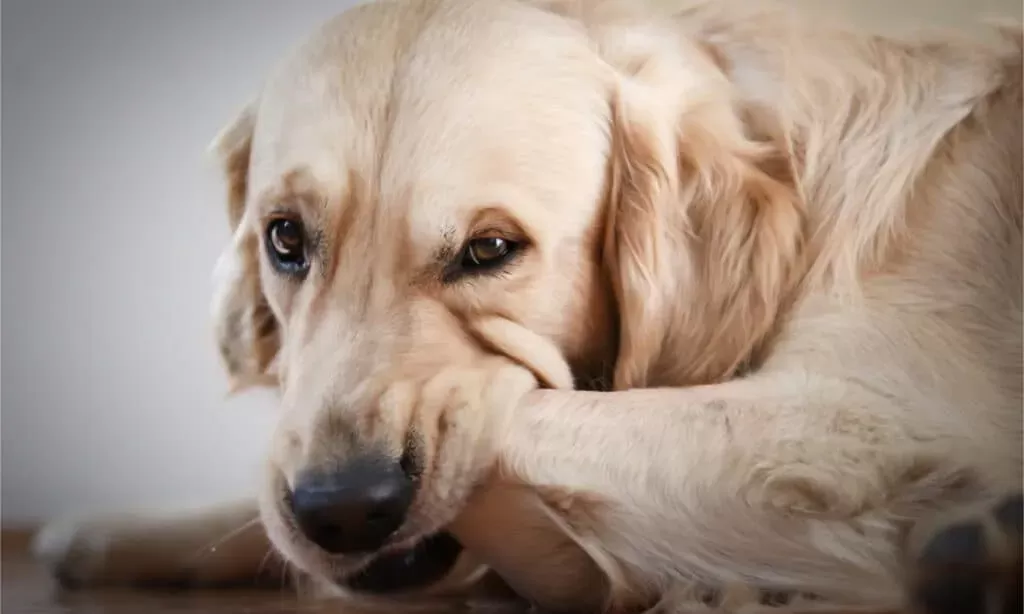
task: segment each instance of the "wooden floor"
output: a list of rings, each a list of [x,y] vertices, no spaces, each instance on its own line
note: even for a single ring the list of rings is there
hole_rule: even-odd
[[[370,609],[354,609],[349,605],[320,601],[302,601],[287,589],[279,592],[231,590],[202,592],[169,592],[118,590],[61,591],[41,568],[31,560],[27,553],[28,540],[26,534],[4,532],[0,541],[2,548],[0,607],[2,614],[298,614],[393,614],[397,611],[393,605]],[[453,613],[496,614],[509,612],[506,608],[484,605],[441,606],[425,603],[399,611],[420,614],[446,614]]]

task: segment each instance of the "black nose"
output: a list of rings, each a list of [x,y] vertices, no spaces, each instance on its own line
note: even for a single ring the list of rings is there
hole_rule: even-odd
[[[381,456],[365,456],[353,460],[336,472],[313,472],[301,475],[294,486],[291,498],[291,506],[299,528],[309,540],[332,554],[345,554],[377,551],[403,523],[413,498],[415,487],[413,480],[404,472],[398,461]]]

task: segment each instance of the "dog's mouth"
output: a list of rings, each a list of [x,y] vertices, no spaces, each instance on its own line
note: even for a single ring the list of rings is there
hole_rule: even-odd
[[[366,567],[356,574],[345,579],[343,584],[351,590],[359,593],[378,594],[394,594],[423,588],[440,581],[453,569],[463,549],[460,543],[450,534],[442,531],[419,541],[416,545],[409,549],[385,553],[376,558]]]

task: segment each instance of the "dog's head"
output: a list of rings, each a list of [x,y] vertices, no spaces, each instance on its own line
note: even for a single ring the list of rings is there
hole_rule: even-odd
[[[431,0],[364,4],[331,21],[276,69],[259,96],[218,137],[215,147],[226,171],[233,238],[218,267],[217,330],[220,348],[236,389],[260,383],[280,386],[283,410],[262,511],[273,540],[300,568],[338,581],[368,564],[386,567],[418,543],[452,554],[458,549],[437,533],[457,512],[485,468],[479,453],[498,429],[487,417],[504,413],[532,386],[618,388],[703,382],[729,377],[758,354],[791,281],[802,221],[784,142],[733,90],[714,53],[664,27],[622,14],[583,14],[573,2]]]

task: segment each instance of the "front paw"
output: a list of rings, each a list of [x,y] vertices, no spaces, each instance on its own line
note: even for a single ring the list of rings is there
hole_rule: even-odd
[[[414,412],[410,438],[416,453],[420,484],[419,500],[409,524],[413,530],[435,530],[455,517],[473,489],[490,473],[497,461],[498,442],[521,399],[537,386],[536,377],[526,369],[502,359],[487,359],[476,369],[449,369],[436,375],[422,385],[418,405]]]
[[[136,518],[111,515],[91,518],[66,519],[50,523],[37,533],[32,544],[32,554],[50,573],[62,589],[68,590],[89,589],[107,586],[183,588],[203,583],[198,576],[200,565],[192,565],[180,551],[190,547],[186,540],[162,539],[156,526],[150,532],[139,526]]]
[[[63,520],[49,523],[33,539],[32,554],[65,589],[84,589],[105,586],[179,589],[236,585],[253,586],[265,583],[279,586],[282,582],[277,558],[270,555],[268,541],[250,505],[217,508],[205,514],[175,514],[158,516],[126,513]]]
[[[116,573],[108,564],[108,555],[116,528],[100,520],[79,520],[68,519],[49,523],[33,537],[32,554],[46,568],[62,587],[71,589],[94,587],[104,584],[117,583]]]

